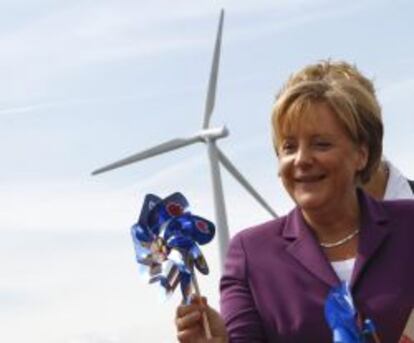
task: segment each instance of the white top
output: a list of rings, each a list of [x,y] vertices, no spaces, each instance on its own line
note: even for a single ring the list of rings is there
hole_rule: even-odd
[[[345,282],[348,284],[350,284],[356,258],[351,258],[345,260],[339,261],[335,261],[331,262],[331,264],[338,277],[341,281]]]
[[[385,162],[388,168],[389,172],[388,180],[385,191],[384,196],[384,200],[401,199],[414,199],[414,195],[411,189],[406,177],[391,163],[387,159]]]

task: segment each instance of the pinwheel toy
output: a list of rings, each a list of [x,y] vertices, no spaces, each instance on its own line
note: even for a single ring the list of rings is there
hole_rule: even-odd
[[[380,343],[373,321],[367,318],[362,324],[362,328],[358,326],[357,321],[358,314],[354,306],[351,293],[346,283],[342,282],[339,286],[332,288],[327,297],[325,304],[325,317],[328,324],[332,331],[334,343],[365,343],[367,337],[372,337],[375,343]]]
[[[199,246],[210,242],[215,234],[215,228],[213,223],[188,211],[189,204],[187,200],[182,194],[177,192],[172,194],[164,199],[152,194],[146,195],[138,221],[130,228],[135,248],[137,262],[144,267],[148,273],[150,283],[158,283],[169,295],[180,285],[184,303],[188,303],[192,284],[197,295],[200,295],[197,279],[195,273],[195,268],[203,274],[209,274],[209,268]],[[211,337],[205,312],[203,317],[207,338]]]
[[[333,288],[328,295],[325,304],[325,317],[333,334],[333,343],[363,343],[356,320],[357,316],[349,290],[345,283],[341,283],[340,286]]]

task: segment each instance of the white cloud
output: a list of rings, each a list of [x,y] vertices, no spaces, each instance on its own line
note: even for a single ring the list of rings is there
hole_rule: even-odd
[[[23,106],[13,107],[6,107],[0,108],[0,114],[21,114],[36,111],[51,108],[56,107],[59,105],[56,103],[42,103],[40,104],[35,104]]]
[[[97,68],[101,65],[107,69],[109,64],[132,59],[146,65],[150,65],[152,56],[174,51],[193,50],[202,47],[210,47],[212,40],[211,34],[215,31],[219,3],[202,5],[188,1],[179,1],[172,4],[167,0],[148,3],[127,0],[115,3],[110,1],[99,1],[80,2],[59,7],[55,6],[51,10],[45,5],[43,14],[12,31],[7,31],[0,35],[0,47],[2,51],[0,58],[0,71],[7,83],[0,83],[0,90],[8,106],[21,107],[31,103],[30,98],[37,102],[43,98],[47,103],[56,101],[50,95],[58,96],[53,85],[63,79],[69,78],[75,73],[85,72],[84,77],[88,75],[87,68]],[[227,8],[230,16],[245,15],[264,15],[268,12],[275,13],[279,19],[276,24],[273,20],[265,20],[263,24],[247,25],[243,21],[226,27],[226,33],[230,38],[243,39],[279,29],[301,24],[352,7],[348,6],[339,7],[329,6],[327,1],[308,2],[301,1],[261,1],[253,3],[247,2],[223,1],[221,5]],[[307,9],[305,15],[302,7],[306,5]]]

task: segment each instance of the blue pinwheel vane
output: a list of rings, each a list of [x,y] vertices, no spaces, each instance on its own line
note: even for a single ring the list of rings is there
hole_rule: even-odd
[[[209,268],[199,246],[211,242],[215,234],[215,227],[213,223],[201,217],[194,215],[188,210],[189,204],[187,200],[182,194],[177,192],[170,195],[164,199],[152,194],[146,195],[138,221],[130,228],[135,248],[137,262],[147,270],[150,283],[157,283],[164,288],[167,294],[171,294],[180,285],[184,303],[188,303],[193,284],[196,293],[200,294],[195,273],[195,269],[204,274],[209,274]]]
[[[380,343],[380,340],[373,322],[371,319],[362,320],[355,307],[353,302],[352,295],[346,282],[342,282],[339,286],[333,287],[330,291],[325,302],[325,318],[332,332],[333,338],[333,343],[366,343],[372,339],[375,343]]]

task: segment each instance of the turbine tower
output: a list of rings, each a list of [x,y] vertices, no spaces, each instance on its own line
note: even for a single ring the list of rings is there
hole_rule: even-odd
[[[202,129],[191,136],[182,138],[176,138],[137,153],[133,155],[100,168],[92,172],[92,175],[103,173],[118,168],[152,157],[196,143],[205,143],[207,147],[208,156],[210,167],[213,193],[214,199],[215,219],[217,228],[220,264],[222,269],[229,238],[229,234],[220,169],[220,163],[274,218],[278,216],[267,203],[251,185],[218,147],[216,141],[229,135],[228,129],[224,126],[216,128],[210,127],[210,121],[214,108],[217,83],[224,16],[224,9],[221,10],[215,45],[206,101]]]

